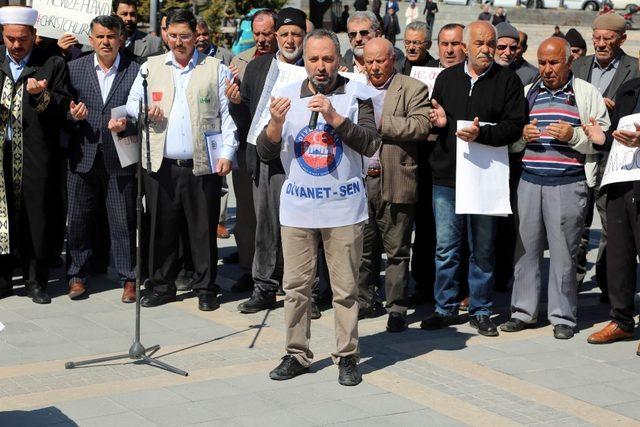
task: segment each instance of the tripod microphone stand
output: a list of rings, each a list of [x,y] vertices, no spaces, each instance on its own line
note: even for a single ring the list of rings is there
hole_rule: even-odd
[[[148,101],[147,91],[148,85],[147,80],[148,72],[141,72],[143,91],[143,98],[140,102],[139,107],[138,123],[139,159],[137,166],[136,237],[137,242],[136,249],[136,301],[135,308],[136,312],[134,341],[127,353],[77,362],[66,362],[64,368],[68,369],[128,358],[184,376],[188,376],[188,372],[178,369],[151,356],[159,350],[160,346],[156,345],[146,348],[140,342],[140,317],[141,307],[140,303],[141,293],[141,275],[142,255],[141,251],[142,233],[142,215],[143,211],[142,194],[143,183],[142,178],[142,131],[145,135],[147,173],[151,173],[151,166],[149,132]]]

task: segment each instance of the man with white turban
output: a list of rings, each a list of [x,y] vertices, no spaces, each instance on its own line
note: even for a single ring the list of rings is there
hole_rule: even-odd
[[[29,296],[36,303],[45,304],[51,301],[46,289],[49,274],[47,260],[55,254],[54,227],[59,226],[60,200],[59,138],[60,126],[69,108],[68,76],[65,63],[61,57],[48,55],[34,46],[36,31],[34,27],[38,14],[36,10],[28,7],[10,6],[0,8],[0,22],[4,44],[0,49],[0,167],[3,171],[0,175],[0,299],[12,294],[12,274],[14,256],[18,256],[22,263],[24,283]]]

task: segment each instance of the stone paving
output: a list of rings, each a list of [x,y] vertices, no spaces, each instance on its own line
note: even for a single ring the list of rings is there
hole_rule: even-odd
[[[7,327],[0,334],[0,426],[129,426],[177,425],[264,426],[351,425],[356,426],[481,425],[496,426],[527,425],[640,425],[640,360],[635,354],[637,342],[624,342],[606,346],[588,346],[586,335],[607,320],[607,308],[600,304],[590,276],[580,297],[580,332],[570,341],[553,340],[551,328],[545,320],[537,329],[492,338],[480,337],[466,324],[431,332],[419,330],[419,321],[433,309],[427,305],[410,312],[411,329],[401,334],[385,333],[386,316],[360,322],[363,383],[354,389],[337,385],[337,369],[330,362],[330,352],[334,343],[332,309],[324,309],[322,318],[312,322],[312,350],[317,354],[311,373],[286,382],[272,382],[267,375],[282,355],[284,338],[283,309],[249,315],[238,314],[236,305],[249,295],[223,292],[221,309],[209,313],[199,312],[192,293],[181,294],[178,302],[154,309],[143,309],[142,340],[145,345],[162,344],[155,356],[190,373],[186,378],[128,360],[65,371],[64,362],[126,352],[131,342],[135,308],[120,303],[113,272],[92,280],[90,296],[77,302],[68,299],[59,273],[50,285],[55,298],[50,306],[35,306],[18,286],[16,296],[0,301],[0,319]],[[226,290],[241,273],[237,267],[220,264],[219,284]],[[506,319],[508,294],[496,294],[496,322]],[[234,250],[234,240],[219,240],[221,257]],[[232,197],[230,213],[234,213]]]
[[[113,272],[92,280],[90,295],[81,301],[68,300],[61,270],[52,279],[53,304],[46,306],[33,305],[19,286],[15,297],[0,301],[0,319],[7,327],[0,334],[0,426],[182,426],[186,425],[229,426],[304,426],[327,425],[370,426],[476,425],[489,426],[541,425],[583,426],[640,425],[640,358],[636,357],[637,340],[602,346],[587,345],[586,336],[607,321],[607,308],[598,301],[599,291],[592,282],[593,264],[580,296],[579,331],[572,341],[556,341],[546,319],[536,329],[490,338],[479,336],[466,324],[430,332],[419,330],[419,321],[434,309],[426,305],[410,312],[411,327],[401,335],[385,333],[386,316],[360,322],[363,383],[351,389],[337,385],[337,368],[330,363],[330,352],[334,344],[332,310],[326,307],[321,319],[312,322],[312,347],[316,357],[311,373],[286,382],[272,382],[266,374],[278,363],[284,349],[283,309],[251,315],[238,314],[235,307],[249,294],[233,295],[226,291],[242,273],[236,266],[220,265],[218,282],[224,290],[221,309],[207,313],[197,311],[197,301],[190,292],[181,295],[177,303],[142,311],[142,344],[162,346],[155,356],[190,373],[186,378],[128,360],[66,371],[65,362],[128,352],[133,332],[134,306],[121,304]],[[509,295],[496,293],[496,322],[506,321]],[[234,251],[234,238],[220,241],[220,258]],[[550,28],[525,27],[536,38]],[[596,253],[594,239],[589,257],[592,263]],[[230,215],[234,215],[234,199],[230,196]],[[598,237],[597,225],[591,237]]]

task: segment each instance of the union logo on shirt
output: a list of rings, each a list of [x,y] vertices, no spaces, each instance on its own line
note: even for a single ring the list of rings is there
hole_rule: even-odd
[[[301,168],[307,173],[314,176],[323,176],[329,174],[335,170],[341,161],[343,150],[342,140],[331,125],[319,123],[315,129],[310,129],[307,125],[297,134],[295,141],[294,150],[297,161]]]

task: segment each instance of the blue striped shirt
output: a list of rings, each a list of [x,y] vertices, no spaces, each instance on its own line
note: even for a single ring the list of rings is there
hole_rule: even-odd
[[[556,91],[549,90],[542,84],[529,115],[530,121],[538,119],[537,127],[542,134],[538,140],[528,142],[522,161],[523,171],[522,178],[530,182],[542,185],[558,185],[571,183],[585,179],[584,164],[585,156],[571,148],[568,143],[557,140],[547,133],[546,127],[560,120],[567,122],[574,127],[581,126],[579,111],[576,105],[574,91],[569,81],[563,88]]]

